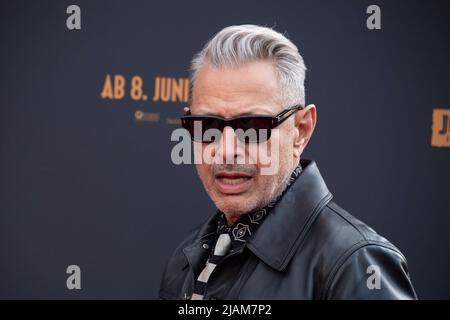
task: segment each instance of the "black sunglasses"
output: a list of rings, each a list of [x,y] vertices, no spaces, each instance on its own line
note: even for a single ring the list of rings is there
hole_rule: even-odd
[[[271,129],[277,127],[292,115],[305,107],[298,105],[286,109],[274,116],[264,115],[250,115],[238,116],[233,118],[227,119],[218,116],[206,115],[191,115],[190,110],[186,112],[185,116],[181,117],[181,123],[184,128],[189,131],[192,141],[204,143],[213,143],[218,136],[210,132],[206,134],[207,130],[212,129],[218,130],[221,134],[226,126],[233,128],[237,137],[241,142],[248,143],[260,143],[269,140],[271,136]],[[197,125],[200,131],[196,132]]]

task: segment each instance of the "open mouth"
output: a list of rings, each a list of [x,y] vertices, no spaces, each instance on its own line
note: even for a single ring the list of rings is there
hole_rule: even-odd
[[[215,179],[216,186],[219,191],[225,194],[237,194],[242,193],[246,191],[250,188],[253,178],[253,177],[241,172],[223,172],[216,174]]]

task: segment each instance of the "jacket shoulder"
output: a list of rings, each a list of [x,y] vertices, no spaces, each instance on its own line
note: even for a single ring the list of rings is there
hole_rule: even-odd
[[[325,224],[331,224],[336,228],[340,228],[343,232],[345,229],[345,237],[340,237],[336,240],[343,242],[342,245],[347,246],[356,244],[360,242],[362,243],[366,242],[367,243],[377,244],[388,247],[394,250],[400,251],[391,243],[387,239],[380,235],[372,228],[352,215],[334,202],[330,201],[324,209],[321,222]]]
[[[324,276],[322,280],[323,285],[322,298],[331,299],[415,299],[416,295],[412,286],[409,276],[406,259],[399,249],[367,225],[353,216],[334,202],[329,202],[318,217],[313,227],[312,234],[316,233],[321,239],[315,239],[322,243],[321,252],[327,258],[322,268]],[[375,272],[379,272],[381,288],[373,287],[369,284],[370,277]]]

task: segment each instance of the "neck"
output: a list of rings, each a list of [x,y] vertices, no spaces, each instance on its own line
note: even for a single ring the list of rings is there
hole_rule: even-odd
[[[224,213],[227,221],[228,226],[232,226],[243,214],[239,215],[240,214],[230,214]],[[245,212],[244,214],[246,214]]]

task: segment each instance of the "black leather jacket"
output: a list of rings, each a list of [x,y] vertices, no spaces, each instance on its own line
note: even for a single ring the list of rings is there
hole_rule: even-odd
[[[352,216],[332,201],[332,196],[326,186],[314,161],[302,160],[301,164],[304,170],[241,250],[231,253],[222,264],[218,266],[210,278],[206,290],[205,299],[417,299],[409,276],[405,258],[399,250],[369,227]],[[214,237],[217,224],[217,215],[213,215],[205,224],[195,230],[179,245],[168,262],[163,276],[159,293],[159,299],[189,299],[193,289],[194,275],[198,275],[203,267],[209,252],[205,247],[213,245]]]

